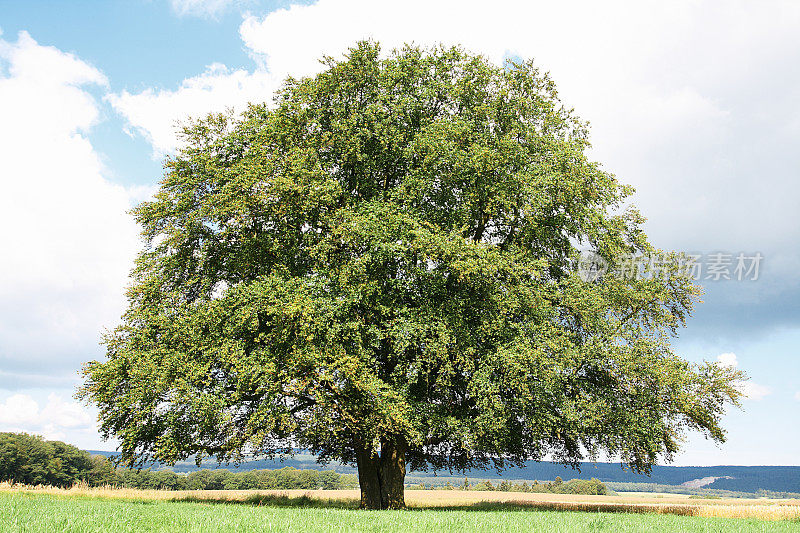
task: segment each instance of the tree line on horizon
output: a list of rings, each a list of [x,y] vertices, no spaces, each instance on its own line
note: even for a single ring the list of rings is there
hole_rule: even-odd
[[[516,482],[504,479],[495,485],[491,480],[481,480],[473,485],[466,476],[463,483],[457,486],[448,481],[443,485],[435,485],[422,482],[416,485],[409,485],[409,489],[425,490],[430,489],[461,490],[513,492],[566,494],[601,495],[614,495],[614,491],[609,489],[606,485],[597,478],[585,479],[572,479],[565,482],[559,475],[554,481],[544,482],[533,480],[530,484],[526,481]]]
[[[106,486],[147,490],[327,490],[359,489],[358,478],[352,474],[340,474],[331,470],[301,469],[290,467],[232,472],[226,469],[201,469],[188,473],[178,473],[169,469],[139,469],[118,467],[105,455],[93,454],[61,441],[49,441],[40,436],[23,433],[0,432],[0,481],[31,486],[43,485],[67,488],[77,483],[85,483],[92,487]],[[427,489],[434,488],[458,490],[551,493],[603,495],[613,493],[599,479],[564,481],[558,477],[552,482],[512,482],[505,479],[496,485],[488,480],[470,480],[466,477],[462,485],[455,486],[449,483],[443,486],[411,485],[410,489]]]
[[[28,485],[46,485],[58,487],[68,487],[79,481],[87,481],[93,464],[90,454],[76,447],[60,441],[48,441],[39,436],[22,433],[2,432],[0,436],[0,481],[6,481]]]
[[[77,483],[86,483],[90,486],[109,486],[140,489],[175,490],[193,490],[304,489],[308,490],[325,489],[357,489],[358,485],[356,476],[328,471],[287,467],[275,470],[255,470],[244,472],[233,472],[223,469],[203,469],[187,474],[179,474],[167,469],[160,470],[119,468],[106,456],[94,455],[64,442],[44,440],[41,436],[19,433],[0,432],[0,481],[36,486],[69,487]]]

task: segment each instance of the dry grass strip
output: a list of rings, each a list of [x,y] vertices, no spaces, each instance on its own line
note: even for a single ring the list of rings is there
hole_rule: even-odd
[[[686,498],[677,495],[607,496],[438,490],[407,490],[406,503],[413,509],[445,508],[467,510],[496,509],[500,508],[511,510],[529,509],[558,511],[647,513],[710,517],[741,518],[753,518],[765,520],[800,520],[800,500],[739,499],[699,500],[688,503]],[[67,489],[50,487],[30,487],[0,483],[0,490],[55,495],[65,497],[80,497],[112,499],[180,501],[261,505],[302,506],[354,508],[358,505],[359,492],[354,490],[324,490],[234,491],[200,490],[188,491],[145,490],[110,487],[92,487],[77,485]]]

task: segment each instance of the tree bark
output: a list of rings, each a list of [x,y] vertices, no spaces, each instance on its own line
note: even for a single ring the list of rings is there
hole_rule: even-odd
[[[384,440],[381,444],[380,454],[369,447],[361,445],[356,447],[356,451],[359,481],[361,496],[361,508],[368,509],[400,509],[405,508],[404,493],[404,480],[406,472],[405,461],[406,443],[401,440]]]
[[[382,443],[381,458],[381,498],[382,508],[387,509],[401,509],[405,508],[404,494],[404,480],[406,472],[405,459],[406,446],[404,441],[386,441]]]
[[[361,497],[360,507],[364,509],[381,509],[381,497],[379,468],[380,464],[379,458],[373,450],[363,446],[357,446],[356,450],[358,474]]]

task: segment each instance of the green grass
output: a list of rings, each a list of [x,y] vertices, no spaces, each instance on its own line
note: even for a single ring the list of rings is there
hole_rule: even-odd
[[[632,532],[658,531],[709,532],[800,531],[800,523],[751,520],[644,514],[567,512],[478,507],[474,509],[434,509],[399,511],[364,511],[336,506],[321,506],[317,503],[307,506],[256,505],[239,503],[215,503],[104,499],[7,492],[0,494],[0,532],[36,531],[96,532],[138,532],[142,531],[199,532],[295,531],[299,532],[358,531],[402,532],[411,531],[456,531],[545,532],[549,533],[585,531]]]

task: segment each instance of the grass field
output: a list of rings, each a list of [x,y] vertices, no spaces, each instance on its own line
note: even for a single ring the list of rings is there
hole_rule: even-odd
[[[756,500],[738,506],[739,518],[717,516],[735,507],[729,502],[718,500],[688,505],[685,499],[642,495],[603,497],[540,494],[488,493],[452,491],[407,491],[407,501],[412,509],[405,511],[362,511],[355,508],[354,491],[282,491],[278,493],[247,491],[209,491],[187,492],[116,490],[101,489],[41,490],[0,489],[0,532],[23,531],[67,531],[71,532],[126,531],[293,531],[302,532],[325,531],[540,531],[548,533],[582,531],[658,531],[713,532],[800,531],[800,501],[772,503]]]

